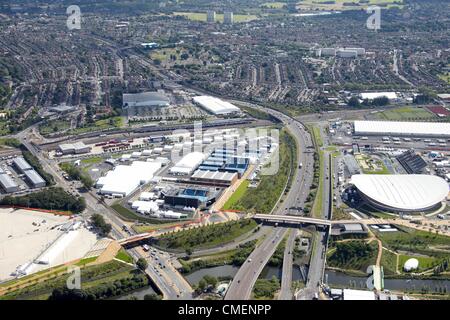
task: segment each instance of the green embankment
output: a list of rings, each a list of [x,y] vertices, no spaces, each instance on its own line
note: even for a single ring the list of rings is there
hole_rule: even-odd
[[[243,235],[251,231],[257,227],[257,225],[255,221],[251,219],[241,219],[243,220],[232,221],[224,223],[206,226],[164,235],[157,239],[157,245],[162,248],[175,249],[190,249],[211,248],[232,241],[238,237]]]

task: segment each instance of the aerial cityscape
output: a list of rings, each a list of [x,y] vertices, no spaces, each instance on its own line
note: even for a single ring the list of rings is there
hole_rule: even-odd
[[[448,0],[186,0],[182,1],[104,0],[0,0],[0,300],[222,300],[249,300],[260,303],[282,300],[301,306],[300,300],[450,300],[450,4]],[[188,305],[179,313],[189,314]]]

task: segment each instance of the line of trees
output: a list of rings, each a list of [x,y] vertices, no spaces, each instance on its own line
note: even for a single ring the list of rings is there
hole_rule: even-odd
[[[91,221],[94,226],[95,227],[99,230],[102,235],[106,236],[111,232],[112,228],[111,224],[106,223],[102,215],[98,214],[93,214],[91,217]]]
[[[79,213],[85,210],[86,206],[84,198],[80,197],[76,197],[66,192],[61,187],[55,187],[18,197],[6,196],[0,203],[1,205],[18,206],[51,210],[70,211],[74,213]]]
[[[90,176],[80,168],[71,163],[63,163],[62,165],[61,163],[61,168],[68,174],[70,178],[74,180],[81,181],[84,187],[88,190],[89,190],[94,186],[94,182]]]

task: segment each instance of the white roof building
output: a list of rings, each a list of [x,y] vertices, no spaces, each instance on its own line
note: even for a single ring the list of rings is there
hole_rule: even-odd
[[[348,289],[344,289],[343,292],[343,300],[376,300],[375,294],[373,291],[361,290]]]
[[[375,99],[376,98],[386,97],[390,100],[394,100],[398,99],[398,96],[396,92],[362,92],[364,93],[360,93],[360,98],[364,100],[366,99],[371,100]]]
[[[177,164],[168,171],[172,174],[183,175],[188,175],[192,173],[205,159],[206,155],[200,152],[191,152],[183,157]]]
[[[126,196],[133,192],[139,185],[147,183],[152,179],[154,175],[161,167],[161,162],[150,162],[134,161],[130,166],[122,165],[117,166],[114,170],[107,173],[107,175],[98,179],[96,186],[101,189],[98,191],[102,194],[119,194]]]
[[[193,101],[200,106],[210,112],[216,115],[222,115],[241,112],[239,108],[230,103],[214,97],[208,96],[198,96],[193,98]]]
[[[352,175],[351,182],[368,201],[375,206],[387,210],[399,212],[413,212],[429,210],[433,208],[445,200],[449,192],[449,185],[445,180],[439,177],[431,175],[359,175]]]
[[[360,135],[366,134],[367,135],[390,135],[409,136],[450,137],[450,123],[430,122],[407,122],[385,121],[354,121],[354,130],[355,134]]]

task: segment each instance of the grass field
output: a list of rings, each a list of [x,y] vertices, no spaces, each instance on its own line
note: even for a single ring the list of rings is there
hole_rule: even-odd
[[[392,252],[385,249],[383,249],[381,260],[381,264],[383,267],[384,273],[388,275],[391,275],[396,273],[397,259],[397,255]]]
[[[439,79],[440,79],[450,85],[450,72],[446,72],[448,73],[442,74],[439,75]]]
[[[229,210],[242,198],[246,191],[250,182],[247,180],[246,180],[242,182],[238,188],[233,194],[227,201],[223,207],[222,209],[225,210]]]
[[[127,263],[133,264],[133,258],[122,248],[121,248],[115,257],[115,258],[124,262]]]
[[[174,15],[179,15],[187,17],[189,20],[205,22],[207,21],[207,14],[205,13],[193,12],[174,12]],[[258,18],[256,15],[234,14],[234,22],[238,23],[242,22],[246,22],[254,20]],[[224,14],[216,14],[216,22],[223,22],[224,18]]]
[[[424,120],[433,119],[437,117],[431,112],[423,108],[415,107],[404,107],[376,113],[376,118],[380,120],[399,121],[405,121]]]
[[[410,258],[414,258],[418,260],[419,262],[419,267],[417,271],[424,271],[432,268],[438,265],[441,261],[441,259],[425,256],[416,256],[404,255],[400,255],[399,258],[399,266],[398,266],[400,271],[403,271],[403,267],[406,261],[410,259]]]
[[[425,231],[396,226],[398,228],[404,231],[396,232],[383,232],[385,233],[376,232],[378,238],[380,238],[386,246],[390,247],[395,250],[405,250],[405,251],[417,249],[428,249],[432,246],[444,246],[450,249],[450,237],[429,232]]]

